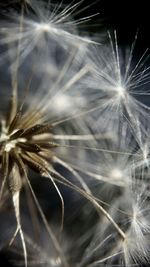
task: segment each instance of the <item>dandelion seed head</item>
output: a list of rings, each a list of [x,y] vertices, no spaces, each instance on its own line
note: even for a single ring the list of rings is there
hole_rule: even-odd
[[[122,86],[119,86],[115,87],[115,90],[119,98],[124,98],[125,97],[126,89]]]
[[[36,26],[36,30],[39,31],[45,32],[49,32],[51,29],[50,25],[45,23],[40,23],[42,24],[37,24]]]
[[[84,100],[81,95],[81,97],[73,96],[75,97],[65,94],[60,94],[54,98],[53,103],[52,110],[54,113],[61,114],[59,113],[67,114],[65,113],[69,114],[70,112],[70,114],[74,111],[80,108],[86,104],[85,102],[85,98]]]
[[[54,259],[51,259],[51,263],[53,267],[54,266],[55,267],[56,265],[56,267],[61,265],[62,263],[61,259],[62,258],[58,257]]]
[[[17,138],[13,140],[11,140],[11,136],[8,132],[8,128],[3,125],[5,125],[5,121],[3,121],[2,128],[0,134],[0,144],[3,144],[4,142],[4,151],[9,152],[16,147],[17,143],[22,142],[20,143],[25,143],[26,141],[26,139],[24,138]],[[14,134],[19,130],[17,129],[13,131],[12,134]]]
[[[55,110],[58,112],[58,111],[60,112],[64,111],[62,112],[69,110],[71,108],[72,104],[72,100],[69,96],[65,95],[60,95],[54,99],[54,105],[53,105]]]
[[[149,213],[149,207],[147,207],[147,198],[145,195],[145,191],[144,182],[141,186],[141,188],[143,188],[138,194],[137,190],[136,192],[133,192],[132,207],[131,226],[132,231],[136,234],[139,239],[140,239],[140,235],[143,236],[146,234],[150,233]],[[143,193],[142,191],[143,189]]]
[[[143,143],[143,146],[141,148],[142,158],[141,163],[144,167],[144,163],[147,167],[149,164],[149,146],[148,142]]]
[[[112,177],[112,179],[117,180],[122,180],[123,176],[123,172],[119,169],[115,168],[111,170],[113,171],[110,172],[110,177]]]
[[[17,230],[20,235],[25,263],[27,267],[26,235],[22,231],[19,202],[21,189],[24,185],[30,191],[29,195],[34,201],[46,229],[45,237],[50,237],[50,243],[45,238],[43,244],[48,244],[36,251],[35,263],[40,264],[43,255],[43,260],[51,266],[83,266],[112,265],[113,258],[122,257],[121,262],[129,266],[148,257],[148,236],[150,232],[148,200],[143,197],[140,191],[149,180],[149,173],[145,168],[149,167],[149,142],[145,145],[145,135],[147,138],[147,114],[148,108],[137,99],[136,95],[143,94],[141,87],[149,81],[149,67],[144,67],[146,53],[137,61],[133,62],[133,49],[135,44],[132,45],[128,54],[122,53],[118,45],[116,31],[112,39],[109,33],[109,44],[100,47],[87,36],[81,36],[77,26],[92,16],[74,21],[72,18],[78,16],[82,10],[82,0],[76,3],[73,1],[66,6],[61,2],[57,5],[47,1],[30,0],[29,6],[23,5],[20,15],[13,10],[8,21],[2,22],[0,29],[2,52],[0,63],[6,73],[6,87],[2,86],[2,95],[6,88],[9,96],[4,114],[0,114],[0,174],[2,173],[0,183],[0,200],[8,193],[12,200],[17,224]],[[36,177],[43,182],[44,178],[50,178],[50,187],[54,186],[61,202],[61,229],[63,231],[65,203],[61,189],[67,186],[70,190],[74,190],[92,204],[99,216],[89,233],[85,232],[83,237],[76,243],[84,247],[85,253],[88,242],[92,239],[94,250],[87,249],[90,256],[85,258],[85,265],[77,259],[78,263],[66,264],[74,246],[72,234],[70,240],[66,238],[57,240],[58,232],[55,227],[51,229],[36,196],[36,190],[30,181],[30,169],[34,172]],[[31,214],[33,221],[33,226],[38,226],[35,216],[36,210],[31,204]],[[133,180],[137,180],[137,184],[131,189]],[[26,87],[26,79],[31,73],[29,82]],[[82,213],[89,218],[90,211]],[[69,231],[66,226],[63,233]],[[58,182],[62,185],[59,191]],[[12,241],[17,236],[15,232]],[[98,256],[98,261],[92,262]],[[6,71],[5,66],[10,64]],[[76,9],[81,5],[81,10]],[[86,246],[82,245],[86,242]]]
[[[38,32],[42,33],[46,33],[50,34],[51,33],[55,34],[59,34],[59,30],[55,27],[54,27],[49,23],[39,23],[38,25],[37,23],[35,30]]]

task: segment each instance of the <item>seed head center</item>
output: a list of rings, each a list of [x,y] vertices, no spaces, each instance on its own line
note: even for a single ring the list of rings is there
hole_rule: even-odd
[[[26,141],[26,139],[24,138],[17,138],[11,139],[11,137],[16,131],[17,133],[18,129],[14,130],[11,134],[11,136],[8,132],[8,130],[5,126],[5,123],[3,122],[1,122],[2,126],[0,136],[0,143],[4,144],[3,145],[3,147],[4,151],[8,152],[12,151],[10,150],[16,147],[17,143],[22,142],[20,143],[25,143]]]
[[[20,142],[25,143],[26,141],[26,139],[24,138],[20,138],[13,140],[9,140],[6,142],[4,150],[7,152],[10,152],[11,150],[11,149],[15,148],[18,142]]]

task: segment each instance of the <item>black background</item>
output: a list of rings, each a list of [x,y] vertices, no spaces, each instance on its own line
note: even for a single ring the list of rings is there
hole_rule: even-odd
[[[127,44],[133,40],[136,33],[138,30],[138,43],[141,48],[146,48],[150,46],[150,32],[149,28],[150,24],[150,14],[149,1],[141,0],[142,1],[128,0],[119,0],[121,1],[115,0],[99,0],[88,10],[91,12],[99,12],[100,14],[98,15],[99,19],[103,25],[106,30],[111,28],[116,29],[119,40],[121,44]],[[84,0],[85,5],[92,2]]]

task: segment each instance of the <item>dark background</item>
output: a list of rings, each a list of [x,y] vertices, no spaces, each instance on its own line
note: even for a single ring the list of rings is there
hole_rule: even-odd
[[[150,16],[149,1],[143,0],[138,1],[132,0],[99,0],[89,8],[88,12],[94,13],[99,12],[98,18],[101,23],[105,29],[116,29],[117,33],[120,43],[125,45],[133,41],[135,35],[138,30],[138,43],[142,50],[150,46],[150,32],[149,28],[150,24]],[[83,2],[90,4],[92,2],[86,0]],[[97,26],[97,31],[99,30]]]

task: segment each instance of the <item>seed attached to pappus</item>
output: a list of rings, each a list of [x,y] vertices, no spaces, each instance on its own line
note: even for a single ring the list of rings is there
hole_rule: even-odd
[[[24,252],[25,266],[27,266],[27,255],[25,242],[23,232],[21,226],[20,219],[19,204],[20,192],[22,187],[23,179],[29,182],[28,178],[28,169],[32,169],[41,175],[49,176],[49,173],[51,164],[50,164],[53,154],[52,149],[58,145],[52,142],[52,134],[49,132],[52,128],[51,124],[47,123],[39,124],[41,123],[35,123],[37,117],[37,112],[33,112],[32,114],[23,115],[21,109],[14,114],[12,112],[13,101],[9,101],[11,102],[7,118],[0,121],[0,170],[2,174],[2,178],[0,192],[0,200],[5,192],[6,187],[12,196],[12,197],[16,218],[17,224],[17,228],[15,233],[10,242],[11,245],[19,231]],[[40,118],[40,113],[38,115]]]

